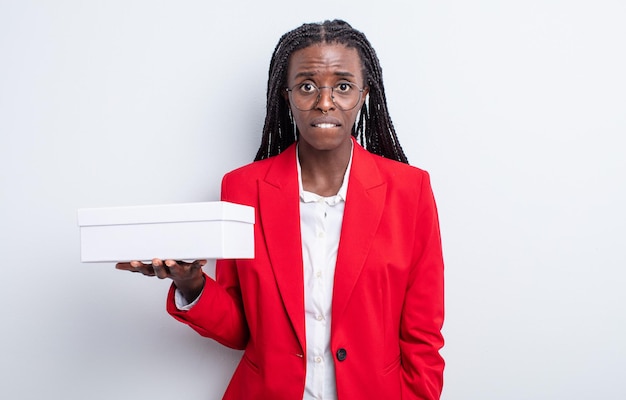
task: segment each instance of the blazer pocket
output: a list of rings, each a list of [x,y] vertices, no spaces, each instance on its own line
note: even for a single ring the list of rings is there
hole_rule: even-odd
[[[399,354],[396,359],[384,368],[382,372],[384,376],[388,375],[396,370],[400,367],[401,361],[401,357]]]
[[[257,374],[261,373],[260,372],[260,370],[256,363],[255,363],[248,357],[247,353],[244,353],[243,358],[243,359],[247,366],[249,366],[251,370]]]

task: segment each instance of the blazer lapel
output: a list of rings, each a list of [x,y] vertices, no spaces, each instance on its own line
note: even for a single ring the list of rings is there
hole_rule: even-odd
[[[282,300],[296,335],[303,349],[305,349],[305,327],[304,304],[303,272],[302,249],[300,227],[299,196],[296,162],[295,145],[292,145],[275,158],[264,180],[259,182],[259,190],[260,216],[271,264]]]
[[[352,168],[350,172],[340,240],[338,251],[335,273],[333,294],[332,317],[333,321],[338,321],[341,317],[364,265],[365,260],[373,241],[385,204],[387,184],[383,180],[373,159],[372,155],[355,142],[353,155]]]

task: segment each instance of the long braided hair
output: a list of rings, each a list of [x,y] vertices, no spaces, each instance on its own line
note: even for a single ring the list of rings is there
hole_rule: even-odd
[[[363,33],[351,27],[346,21],[338,20],[321,22],[305,24],[283,35],[280,39],[271,58],[267,88],[266,115],[261,144],[254,160],[261,160],[278,154],[295,142],[298,132],[290,112],[287,101],[283,95],[287,82],[287,73],[289,58],[295,51],[320,43],[338,43],[357,50],[361,60],[364,78],[369,89],[368,100],[363,104],[351,133],[362,146],[372,153],[408,164],[407,158],[399,143],[389,114],[384,90],[381,67],[376,53]]]

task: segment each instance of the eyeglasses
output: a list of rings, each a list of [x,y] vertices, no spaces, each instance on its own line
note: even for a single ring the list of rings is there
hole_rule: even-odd
[[[331,89],[331,98],[336,107],[341,110],[346,111],[352,110],[359,104],[364,90],[354,83],[348,82],[341,82],[334,86],[326,86],[318,87],[314,84],[310,82],[304,82],[289,88],[284,89],[288,92],[291,104],[301,111],[309,111],[315,108],[319,101],[321,96],[321,89]]]

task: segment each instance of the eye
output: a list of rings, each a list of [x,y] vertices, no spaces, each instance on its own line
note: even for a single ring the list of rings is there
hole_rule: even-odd
[[[303,94],[315,94],[317,90],[317,87],[311,83],[306,82],[299,85],[299,92]]]
[[[347,93],[349,92],[353,89],[353,85],[351,83],[347,82],[341,82],[343,83],[340,83],[335,87],[335,91],[339,93]]]

